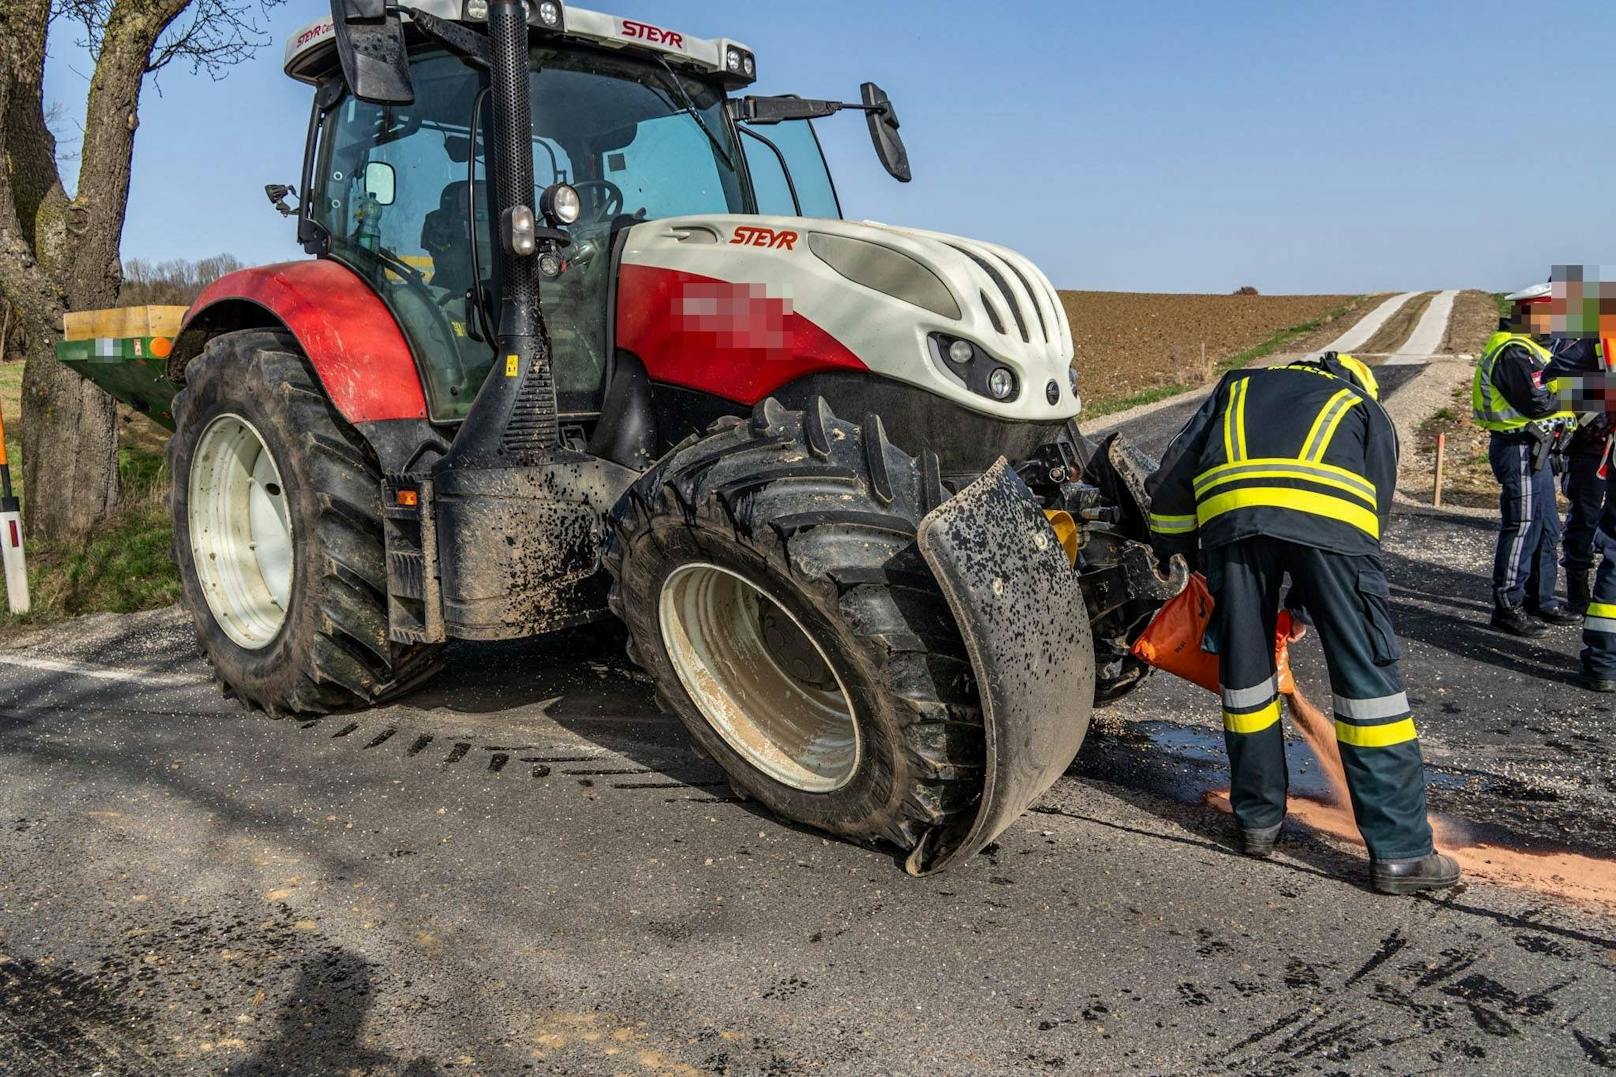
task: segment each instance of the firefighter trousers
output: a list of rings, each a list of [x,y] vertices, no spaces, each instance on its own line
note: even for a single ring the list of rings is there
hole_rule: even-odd
[[[1556,553],[1560,538],[1560,525],[1553,474],[1547,462],[1536,468],[1532,467],[1532,440],[1494,433],[1490,440],[1489,457],[1493,472],[1501,486],[1500,508],[1501,518],[1494,563],[1493,581],[1495,605],[1534,609],[1553,606],[1558,573]]]
[[[1215,605],[1206,646],[1219,654],[1225,737],[1231,765],[1231,804],[1239,825],[1250,830],[1273,826],[1285,818],[1288,778],[1276,678],[1274,642],[1283,577],[1290,575],[1298,599],[1312,620],[1328,664],[1334,703],[1335,729],[1358,827],[1375,859],[1418,857],[1432,852],[1432,834],[1427,818],[1423,760],[1397,660],[1401,653],[1388,613],[1389,590],[1378,556],[1347,555],[1259,535],[1205,553],[1206,570]]]
[[[1569,502],[1569,508],[1564,522],[1562,563],[1568,573],[1585,572],[1595,567],[1595,536],[1603,511],[1609,487],[1605,475],[1600,474],[1604,464],[1607,448],[1605,439],[1586,439],[1579,437],[1573,439],[1571,449],[1566,455],[1566,470],[1563,479],[1563,490]]]
[[[1582,666],[1585,673],[1603,679],[1616,679],[1616,469],[1607,480],[1608,492],[1594,539],[1594,545],[1601,555],[1593,587],[1592,600],[1584,620],[1583,635]]]

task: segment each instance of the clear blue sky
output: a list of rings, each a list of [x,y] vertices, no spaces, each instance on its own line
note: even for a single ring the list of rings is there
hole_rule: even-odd
[[[819,0],[812,4],[603,0],[597,7],[705,36],[734,36],[758,50],[762,92],[855,96],[861,80],[880,81],[897,104],[917,179],[905,188],[879,170],[859,117],[845,114],[820,125],[847,215],[967,234],[1004,243],[1030,254],[1061,287],[1161,291],[1356,292],[1444,287],[1510,289],[1545,279],[1550,263],[1616,263],[1616,6],[1609,0],[1439,0],[1355,3],[1166,0],[1148,3]],[[301,256],[289,225],[267,205],[262,184],[297,181],[311,91],[279,72],[287,34],[330,9],[318,0],[294,0],[268,14],[274,44],[218,82],[172,69],[144,94],[124,256],[192,258],[227,251],[250,263]],[[47,97],[64,105],[63,134],[76,133],[89,67],[66,26],[57,26],[48,73]]]

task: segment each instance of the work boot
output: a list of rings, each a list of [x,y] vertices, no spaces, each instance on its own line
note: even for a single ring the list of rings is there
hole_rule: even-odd
[[[1375,889],[1387,894],[1407,894],[1450,887],[1458,883],[1461,873],[1458,863],[1451,857],[1434,851],[1424,857],[1399,859],[1375,859],[1372,863],[1372,882]]]
[[[1283,822],[1270,827],[1258,828],[1240,828],[1239,837],[1239,849],[1245,855],[1257,858],[1267,858],[1273,853]]]
[[[1584,614],[1574,611],[1565,604],[1556,601],[1546,606],[1529,608],[1530,615],[1551,625],[1560,626],[1572,626],[1581,625]]]
[[[1491,626],[1514,636],[1525,638],[1539,638],[1547,635],[1549,630],[1545,624],[1532,618],[1520,607],[1506,606],[1497,606],[1492,614]]]
[[[1616,693],[1616,679],[1601,676],[1584,671],[1578,674],[1576,680],[1580,686],[1590,691],[1603,694]]]
[[[1574,612],[1580,615],[1585,615],[1592,600],[1591,581],[1592,569],[1568,570],[1567,579],[1568,607]]]

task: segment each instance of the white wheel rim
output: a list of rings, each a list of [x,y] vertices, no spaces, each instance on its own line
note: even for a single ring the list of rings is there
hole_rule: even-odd
[[[264,648],[275,638],[285,620],[293,579],[293,542],[286,495],[277,464],[255,427],[241,416],[228,413],[216,417],[201,434],[191,466],[187,501],[189,534],[194,568],[214,619],[232,641],[249,651]]]
[[[826,793],[847,785],[858,768],[861,745],[850,696],[824,649],[792,614],[754,583],[727,569],[706,562],[680,566],[664,580],[659,602],[659,622],[663,643],[684,688],[710,726],[753,766],[781,784],[806,792]],[[815,685],[788,671],[765,640],[760,602],[770,604],[777,625],[782,615],[812,647],[835,683]]]

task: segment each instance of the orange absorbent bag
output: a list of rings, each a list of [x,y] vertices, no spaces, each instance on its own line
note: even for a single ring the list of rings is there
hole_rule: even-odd
[[[1213,612],[1213,602],[1204,577],[1196,572],[1181,593],[1164,605],[1132,647],[1132,653],[1147,664],[1195,683],[1214,693],[1219,691],[1218,656],[1201,650],[1201,643]],[[1288,660],[1287,640],[1292,628],[1292,617],[1282,609],[1278,616],[1275,645],[1279,693],[1291,695],[1295,687]]]

